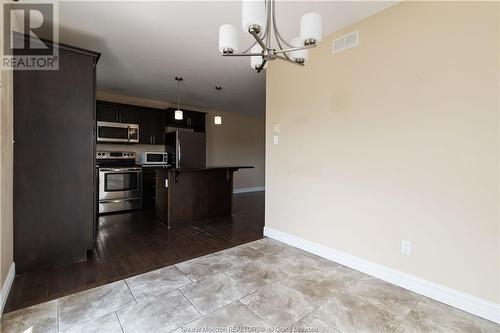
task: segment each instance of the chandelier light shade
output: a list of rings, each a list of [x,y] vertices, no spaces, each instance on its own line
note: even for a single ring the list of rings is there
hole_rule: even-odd
[[[277,0],[242,0],[242,26],[243,30],[251,35],[255,41],[242,52],[238,53],[239,46],[237,29],[232,25],[224,24],[219,29],[219,50],[223,56],[249,56],[251,67],[259,72],[266,68],[269,62],[276,59],[301,66],[303,66],[308,59],[308,49],[316,47],[322,38],[322,18],[318,13],[312,12],[303,15],[300,20],[300,37],[289,43],[281,34],[277,24],[275,6]]]
[[[183,112],[180,108],[180,84],[183,80],[183,78],[179,76],[176,76],[175,79],[177,81],[178,89],[177,110],[175,110],[174,115],[174,119],[177,120],[182,120],[183,118]]]
[[[306,49],[303,49],[299,50],[290,52],[290,57],[295,61],[299,63],[303,63],[308,60],[308,50]],[[300,47],[302,45],[302,41],[301,38],[297,37],[297,38],[292,39],[291,44],[296,47]]]
[[[266,20],[265,3],[263,0],[256,0],[252,1],[242,1],[242,28],[244,32],[248,32],[250,28],[254,28],[259,31],[262,31],[265,27]]]
[[[312,12],[303,15],[300,20],[300,37],[305,46],[306,45],[315,44],[321,42],[322,26],[322,19],[319,13]]]
[[[217,125],[221,125],[222,123],[222,117],[218,115],[214,116],[214,124]]]
[[[225,24],[219,27],[219,51],[224,54],[225,53],[231,54],[237,52],[239,48],[238,32],[237,28],[233,25],[229,24]]]

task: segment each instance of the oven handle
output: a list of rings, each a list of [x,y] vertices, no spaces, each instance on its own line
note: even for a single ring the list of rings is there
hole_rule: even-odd
[[[142,168],[101,168],[100,167],[99,172],[124,172],[133,171],[142,172]]]

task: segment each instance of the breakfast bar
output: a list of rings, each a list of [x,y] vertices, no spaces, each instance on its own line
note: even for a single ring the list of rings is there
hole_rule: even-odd
[[[156,217],[158,221],[164,224],[169,228],[196,223],[205,223],[217,218],[232,216],[233,174],[240,169],[254,168],[250,166],[211,166],[202,168],[180,168],[156,169]]]

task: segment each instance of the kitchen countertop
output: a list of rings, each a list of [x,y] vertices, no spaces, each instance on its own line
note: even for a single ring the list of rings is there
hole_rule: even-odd
[[[247,169],[254,168],[254,166],[236,166],[232,165],[218,166],[209,166],[201,168],[175,168],[169,165],[145,165],[141,166],[144,168],[157,169],[165,170],[165,169],[173,171],[205,171],[219,169]]]
[[[229,166],[209,166],[202,168],[171,168],[168,170],[177,171],[206,171],[220,169],[248,169],[255,168],[252,166],[231,166],[227,165]]]

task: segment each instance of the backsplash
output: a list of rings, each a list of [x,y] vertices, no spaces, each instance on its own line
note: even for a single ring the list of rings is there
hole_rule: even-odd
[[[165,151],[165,145],[152,145],[130,144],[97,144],[96,146],[98,151],[117,151],[136,152],[136,161],[139,165],[142,152],[161,152]]]

